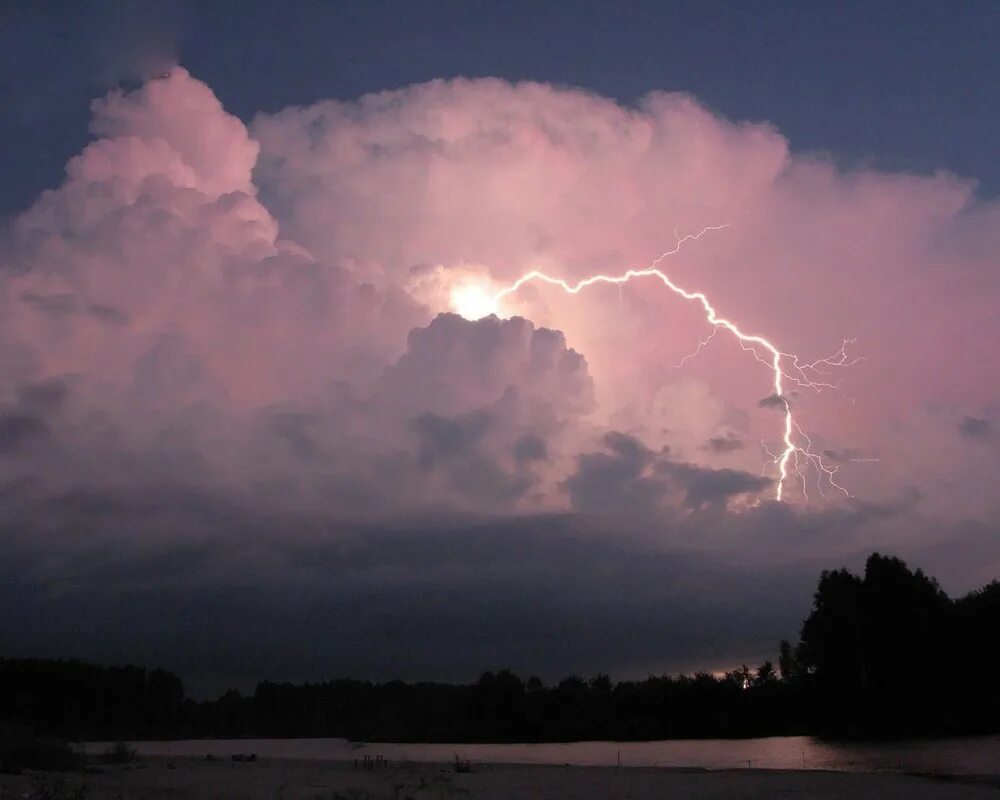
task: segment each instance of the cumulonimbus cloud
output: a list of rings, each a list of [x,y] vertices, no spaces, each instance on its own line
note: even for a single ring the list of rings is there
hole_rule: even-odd
[[[1000,206],[976,198],[973,183],[951,176],[840,170],[826,157],[795,153],[772,125],[726,121],[685,95],[653,93],[631,108],[580,90],[494,80],[444,81],[258,116],[249,127],[226,111],[208,87],[178,68],[130,93],[114,92],[93,104],[93,142],[67,164],[66,179],[11,222],[0,243],[0,589],[5,599],[0,641],[23,652],[157,661],[180,669],[281,675],[286,651],[261,648],[269,635],[289,645],[300,674],[465,677],[501,661],[541,672],[592,667],[621,674],[718,665],[720,642],[741,658],[764,657],[801,617],[817,570],[881,547],[916,556],[954,592],[996,576],[996,424]],[[865,360],[835,376],[842,390],[789,393],[797,414],[856,499],[829,503],[796,483],[788,504],[770,503],[773,475],[757,442],[773,443],[779,414],[757,403],[773,391],[768,371],[724,334],[709,340],[703,313],[651,281],[592,288],[573,296],[535,284],[504,300],[503,316],[472,322],[450,313],[449,286],[461,279],[497,289],[531,268],[569,279],[646,265],[685,233],[726,223],[662,263],[681,285],[707,292],[720,312],[809,360],[854,337]]]
[[[915,486],[930,510],[989,518],[997,509],[987,489],[998,453],[954,432],[996,405],[995,371],[998,204],[976,200],[973,183],[944,173],[927,176],[841,170],[820,156],[795,154],[772,125],[726,121],[685,95],[652,93],[632,108],[579,90],[493,80],[439,81],[344,102],[327,101],[257,117],[250,127],[226,112],[209,87],[178,68],[130,93],[114,92],[93,104],[93,142],[67,165],[66,179],[13,221],[4,239],[0,283],[0,468],[4,483],[37,493],[171,483],[278,510],[292,504],[342,518],[449,511],[513,514],[538,511],[605,512],[627,506],[653,515],[746,509],[765,495],[773,477],[755,441],[774,442],[777,416],[757,403],[770,389],[768,373],[729,338],[716,336],[696,359],[683,361],[708,331],[701,311],[648,281],[568,295],[536,284],[505,300],[505,317],[469,322],[449,313],[448,281],[472,276],[496,289],[534,267],[570,279],[646,265],[683,235],[713,223],[729,226],[686,246],[662,265],[684,285],[708,292],[722,312],[809,360],[853,336],[866,359],[837,377],[844,389],[792,398],[819,449],[859,454],[838,462],[842,483],[863,500],[894,502]],[[35,405],[24,398],[59,385],[61,402]]]
[[[633,108],[578,90],[492,80],[437,81],[347,102],[327,101],[256,118],[252,128],[262,147],[255,174],[264,199],[288,234],[307,248],[384,285],[408,286],[414,272],[435,264],[446,272],[486,274],[498,288],[532,268],[570,279],[646,265],[683,235],[720,222],[730,227],[687,246],[663,265],[682,285],[706,291],[722,312],[808,360],[826,354],[847,337],[865,360],[831,380],[844,388],[818,397],[805,390],[791,398],[821,449],[852,450],[860,455],[840,468],[844,485],[870,499],[894,497],[911,486],[943,505],[986,513],[982,469],[963,469],[969,452],[950,435],[961,419],[995,405],[996,389],[982,377],[1000,366],[993,346],[998,204],[976,199],[974,183],[943,172],[927,175],[839,169],[828,157],[794,153],[779,132],[766,123],[732,122],[713,114],[686,95],[652,93]],[[754,404],[769,393],[768,375],[729,339],[717,335],[683,371],[673,369],[709,332],[698,308],[682,303],[653,282],[591,289],[571,297],[535,284],[505,302],[507,311],[559,329],[587,360],[595,385],[600,423],[639,434],[654,448],[669,444],[684,460],[757,472],[763,460],[757,447],[705,451],[704,442],[727,435],[775,444],[775,417]],[[935,455],[913,472],[914,455],[933,438]],[[704,398],[690,394],[698,382],[710,391]],[[448,308],[444,292],[431,307]]]

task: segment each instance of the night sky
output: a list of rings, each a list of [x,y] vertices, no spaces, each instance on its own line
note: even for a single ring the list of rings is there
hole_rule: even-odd
[[[859,565],[873,549],[900,555],[962,594],[1000,575],[1000,510],[994,489],[1000,461],[1000,209],[998,4],[575,3],[7,3],[0,13],[0,620],[0,655],[68,656],[165,666],[181,673],[197,694],[267,678],[471,679],[499,666],[548,678],[601,671],[623,678],[773,659],[779,638],[796,638],[820,569]],[[570,293],[537,278],[497,298],[532,270],[569,283],[642,269],[667,252],[657,266],[681,292],[650,276]],[[771,347],[781,353],[782,394],[775,393]]]

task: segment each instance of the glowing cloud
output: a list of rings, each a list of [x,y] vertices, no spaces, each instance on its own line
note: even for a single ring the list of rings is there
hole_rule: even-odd
[[[451,289],[450,300],[452,307],[459,315],[468,320],[474,321],[490,315],[496,313],[498,309],[498,297],[490,294],[484,286],[477,284],[462,284]]]
[[[204,84],[179,69],[132,92],[115,92],[94,105],[94,140],[67,165],[66,179],[8,224],[0,244],[0,484],[55,492],[86,480],[96,488],[177,483],[218,495],[350,516],[459,508],[500,513],[567,508],[566,480],[609,431],[625,432],[674,463],[768,475],[784,501],[851,491],[869,503],[893,501],[912,486],[940,514],[994,514],[995,437],[970,435],[966,416],[996,428],[996,327],[998,203],[978,202],[970,185],[953,177],[841,171],[820,157],[795,155],[774,127],[721,120],[688,97],[654,94],[629,108],[589,93],[542,85],[479,81],[436,82],[345,103],[329,101],[258,117],[249,131]],[[648,264],[663,248],[665,220],[685,227],[683,258]],[[846,333],[862,340],[867,360],[848,372],[850,348],[813,360]],[[34,407],[38,387],[64,386],[62,404]],[[838,373],[857,404],[849,406],[832,390]],[[681,506],[664,494],[654,510],[665,517]],[[704,222],[732,223],[725,231],[695,233]],[[767,458],[748,445],[764,439],[773,453]]]
[[[836,481],[837,466],[827,465],[794,418],[791,406],[785,395],[785,380],[805,388],[831,388],[832,383],[812,377],[821,373],[821,366],[829,367],[850,365],[857,362],[847,356],[844,343],[834,355],[808,363],[800,362],[796,356],[781,352],[772,342],[760,335],[746,333],[730,320],[720,317],[704,292],[691,292],[675,284],[658,266],[665,259],[678,253],[685,242],[698,240],[708,232],[722,230],[729,225],[705,226],[699,233],[680,237],[674,248],[663,253],[648,267],[615,275],[597,274],[571,284],[540,271],[528,272],[491,297],[482,286],[464,286],[452,291],[452,303],[457,312],[469,319],[477,319],[495,311],[504,298],[516,292],[528,282],[537,281],[555,286],[570,294],[578,294],[582,289],[598,284],[622,284],[637,278],[656,277],[673,292],[686,300],[699,303],[714,331],[724,329],[736,337],[741,347],[772,370],[774,395],[785,413],[780,453],[770,456],[777,469],[775,500],[782,501],[790,466],[801,479],[804,496],[808,497],[799,459],[815,468],[828,484],[849,497],[849,492]],[[790,360],[794,374],[786,374],[782,359]],[[693,355],[697,354],[710,339],[701,341]],[[762,356],[757,348],[763,349],[767,355]]]

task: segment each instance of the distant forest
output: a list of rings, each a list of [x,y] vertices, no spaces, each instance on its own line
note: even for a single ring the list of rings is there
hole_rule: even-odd
[[[781,642],[779,660],[717,676],[704,673],[614,683],[607,675],[570,676],[549,687],[534,676],[525,680],[507,670],[485,673],[472,685],[381,683],[344,679],[300,685],[262,681],[250,697],[231,690],[214,701],[200,702],[185,697],[183,682],[171,672],[130,667],[104,667],[73,660],[0,659],[0,722],[71,740],[129,740],[210,737],[337,737],[369,741],[473,742],[615,740],[815,734],[836,737],[932,736],[1000,732],[1000,582],[953,601],[922,571],[911,571],[901,560],[873,553],[861,578],[843,569],[821,573],[811,612],[802,626],[798,643]]]

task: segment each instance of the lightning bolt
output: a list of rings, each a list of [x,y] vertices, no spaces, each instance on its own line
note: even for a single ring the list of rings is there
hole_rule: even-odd
[[[711,333],[701,340],[693,351],[684,356],[677,364],[672,365],[673,368],[680,369],[689,361],[697,357],[711,342],[720,329],[714,326]]]
[[[824,478],[829,486],[850,497],[850,493],[836,481],[837,467],[825,463],[797,422],[785,390],[786,383],[792,386],[820,391],[840,388],[827,377],[832,370],[853,365],[861,359],[849,355],[847,350],[854,340],[844,340],[839,350],[829,356],[810,362],[803,361],[793,354],[785,353],[764,336],[743,331],[738,325],[718,312],[703,292],[684,289],[658,268],[665,259],[677,254],[686,243],[699,240],[708,233],[727,229],[729,224],[707,226],[696,233],[679,237],[674,247],[658,256],[648,267],[630,270],[618,275],[597,274],[574,283],[534,270],[526,273],[509,285],[492,295],[492,307],[497,310],[503,300],[519,291],[526,283],[539,282],[554,286],[574,295],[589,287],[600,284],[622,285],[634,279],[650,277],[658,279],[675,294],[687,301],[700,305],[713,332],[698,344],[697,349],[682,360],[678,367],[697,355],[721,330],[730,333],[742,348],[771,370],[773,395],[783,408],[782,448],[776,453],[768,453],[777,475],[775,499],[782,502],[792,470],[799,477],[804,497],[808,498],[802,465],[812,465],[816,470],[820,494],[825,497],[822,484]]]

